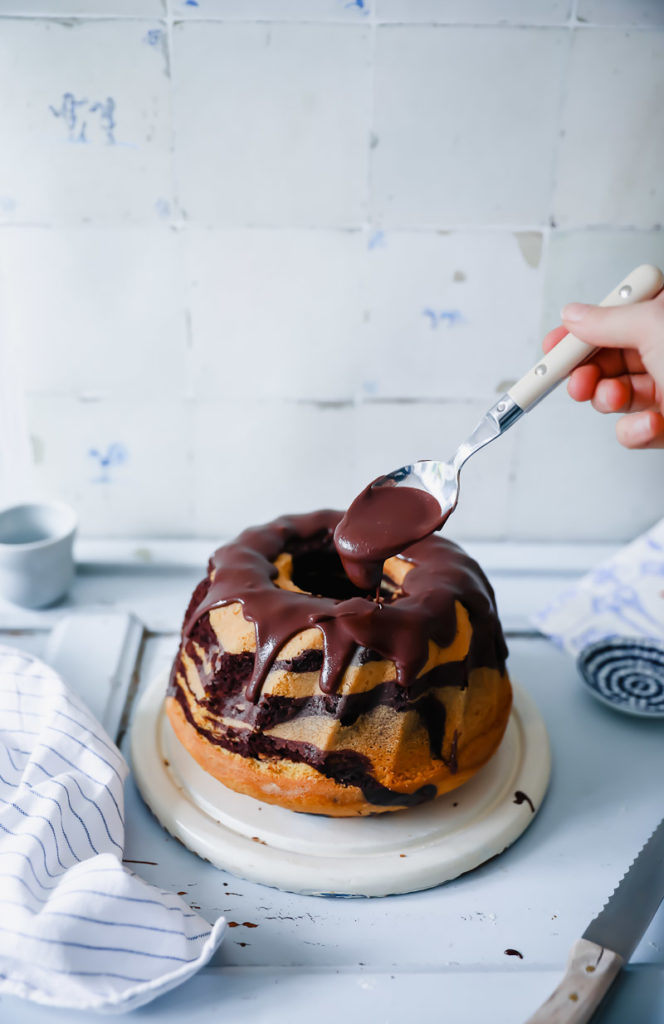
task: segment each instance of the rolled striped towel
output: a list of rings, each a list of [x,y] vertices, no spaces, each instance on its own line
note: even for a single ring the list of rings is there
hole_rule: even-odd
[[[124,840],[123,785],[129,770],[121,754],[93,716],[53,670],[33,657],[0,645],[0,992],[55,1006],[119,1013],[138,1007],[186,980],[210,959],[223,937],[226,922],[220,917],[212,927],[176,895],[153,888],[122,865]]]

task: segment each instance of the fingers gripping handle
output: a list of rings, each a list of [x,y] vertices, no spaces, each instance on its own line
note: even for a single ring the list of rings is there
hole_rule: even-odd
[[[593,354],[597,350],[569,333],[508,391],[508,395],[523,411],[527,411],[540,399],[571,373],[574,368]],[[664,275],[656,266],[642,265],[630,273],[599,305],[606,306],[627,305],[653,298],[664,287]]]

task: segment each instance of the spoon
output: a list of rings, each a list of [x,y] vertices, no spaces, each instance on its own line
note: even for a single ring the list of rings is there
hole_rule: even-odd
[[[462,442],[449,462],[422,460],[395,470],[377,479],[356,498],[334,534],[337,547],[349,577],[360,586],[372,586],[379,577],[383,559],[441,528],[458,503],[460,469],[474,453],[501,435],[569,375],[574,368],[593,355],[597,349],[569,333],[517,382],[487,411],[468,438]],[[653,298],[664,287],[664,275],[657,267],[643,264],[630,273],[602,302],[601,306],[626,305]],[[397,494],[393,488],[410,488],[412,493]]]

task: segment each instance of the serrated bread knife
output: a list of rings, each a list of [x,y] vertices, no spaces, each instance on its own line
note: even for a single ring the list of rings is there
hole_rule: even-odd
[[[546,1002],[528,1020],[525,1024],[585,1024],[592,1016],[620,970],[629,960],[664,897],[664,819],[651,836],[600,912],[592,921],[581,938],[572,947],[564,978]]]

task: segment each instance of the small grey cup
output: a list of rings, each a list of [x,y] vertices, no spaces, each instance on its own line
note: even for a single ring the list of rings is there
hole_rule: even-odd
[[[35,502],[11,506],[0,511],[0,595],[15,604],[29,608],[44,608],[60,600],[70,588],[74,575],[73,542],[77,527],[77,516],[70,507],[60,502]]]

